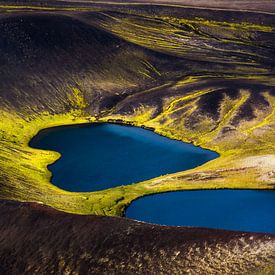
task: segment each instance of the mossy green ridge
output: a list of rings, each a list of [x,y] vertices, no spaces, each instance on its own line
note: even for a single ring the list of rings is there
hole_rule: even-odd
[[[274,16],[257,13],[242,17],[236,12],[210,12],[191,10],[179,12],[176,8],[162,7],[145,11],[139,6],[129,8],[113,5],[65,6],[37,6],[27,5],[23,8],[10,4],[1,4],[0,25],[0,133],[0,198],[24,201],[34,201],[49,205],[57,209],[73,213],[105,215],[123,215],[126,206],[136,198],[153,193],[180,190],[230,188],[274,189],[275,183],[275,114],[274,51],[275,31]],[[50,183],[51,175],[46,166],[59,158],[59,153],[29,148],[28,143],[39,130],[53,126],[95,122],[118,122],[149,128],[160,134],[171,138],[189,142],[218,152],[221,157],[195,169],[164,176],[139,183],[91,193],[73,193],[58,189]]]

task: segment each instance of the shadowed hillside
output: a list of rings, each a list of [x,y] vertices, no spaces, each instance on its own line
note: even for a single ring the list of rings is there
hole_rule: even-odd
[[[72,215],[58,212],[50,208],[34,205],[6,202],[1,202],[0,207],[1,218],[0,222],[1,234],[0,240],[1,246],[0,252],[1,274],[63,274],[67,273],[76,274],[153,274],[157,273],[166,274],[214,274],[222,272],[228,274],[256,274],[259,270],[260,274],[272,274],[272,264],[274,253],[274,235],[270,235],[229,231],[159,226],[141,223],[120,218]]]
[[[97,29],[69,16],[52,14],[24,14],[24,15],[2,18],[0,26],[1,30],[3,47],[1,47],[1,79],[4,83],[1,88],[2,106],[8,109],[18,109],[24,113],[29,114],[36,112],[47,111],[51,110],[55,113],[67,112],[72,106],[69,99],[72,88],[78,87],[85,94],[85,100],[90,103],[87,108],[92,114],[97,113],[102,105],[108,107],[135,91],[155,84],[159,79],[153,81],[142,74],[147,70],[145,61],[148,59],[158,63],[164,62],[156,55],[124,41],[104,31]],[[8,64],[10,70],[6,70]]]

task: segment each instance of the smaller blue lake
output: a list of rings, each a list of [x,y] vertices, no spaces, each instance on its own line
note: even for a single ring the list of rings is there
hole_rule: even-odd
[[[217,153],[183,142],[172,140],[141,128],[104,123],[105,124],[97,124],[57,127],[43,130],[31,140],[30,145],[35,148],[57,151],[62,155],[60,159],[48,167],[52,174],[51,182],[55,185],[65,190],[86,192],[106,189],[122,185],[126,185],[150,179],[158,176],[185,170],[193,168],[213,159],[218,157]]]
[[[191,226],[243,231],[256,232],[275,233],[275,191],[241,190],[202,190],[200,191],[183,191],[158,194],[148,196],[138,199],[131,204],[126,211],[126,217],[133,219],[156,224],[176,226]]]

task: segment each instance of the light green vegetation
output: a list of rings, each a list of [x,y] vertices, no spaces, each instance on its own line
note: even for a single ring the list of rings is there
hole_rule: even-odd
[[[17,115],[1,112],[1,149],[0,153],[1,171],[1,178],[9,182],[8,187],[2,190],[1,197],[6,198],[27,201],[37,201],[65,211],[84,214],[119,215],[123,213],[124,207],[139,196],[160,192],[179,190],[223,188],[260,188],[268,189],[273,188],[275,179],[273,172],[275,159],[273,146],[274,142],[274,130],[271,126],[274,121],[274,109],[262,116],[262,121],[256,120],[249,123],[247,127],[243,126],[241,131],[220,141],[218,137],[221,129],[226,126],[240,105],[244,103],[247,98],[247,94],[243,93],[240,98],[234,102],[227,99],[222,107],[223,117],[215,131],[201,134],[191,132],[187,129],[178,129],[173,124],[173,120],[169,118],[177,108],[175,104],[179,99],[169,102],[165,111],[157,118],[150,120],[152,109],[138,110],[132,117],[114,116],[105,117],[98,120],[104,122],[120,119],[129,124],[154,128],[156,132],[169,137],[191,142],[215,150],[221,154],[219,158],[192,170],[164,176],[140,183],[92,193],[72,193],[61,190],[49,183],[51,175],[46,166],[59,158],[59,153],[29,148],[28,142],[39,130],[50,127],[78,123],[83,123],[95,121],[95,117],[83,116],[81,107],[86,105],[77,91],[74,95],[78,98],[74,101],[81,108],[61,115],[51,115],[47,113],[42,113],[32,117],[22,118]],[[195,108],[196,98],[193,94],[195,100],[188,103]],[[165,116],[166,122],[160,123],[162,116]]]
[[[148,59],[149,53],[143,55],[136,66],[130,54],[127,59],[142,80],[147,79],[153,84],[147,88],[120,99],[114,106],[91,111],[90,101],[96,93],[91,92],[92,96],[88,96],[87,79],[78,79],[77,85],[68,84],[65,99],[58,97],[57,106],[71,106],[56,113],[52,105],[47,106],[50,110],[41,111],[32,106],[26,111],[8,104],[0,110],[0,198],[24,201],[34,201],[49,205],[61,210],[74,213],[106,215],[122,215],[125,208],[131,201],[141,196],[161,192],[180,190],[230,188],[273,189],[275,184],[275,136],[274,132],[275,122],[275,100],[271,90],[274,84],[274,77],[269,65],[264,65],[269,58],[264,41],[254,42],[259,31],[262,35],[274,33],[274,27],[247,23],[231,23],[205,20],[201,18],[186,19],[163,16],[138,16],[133,14],[126,16],[102,10],[89,18],[80,18],[83,22],[103,29],[130,42],[154,51],[189,60],[194,60],[213,62],[205,68],[199,64],[188,69],[188,73],[179,73],[169,81],[169,72]],[[59,158],[59,153],[29,148],[28,143],[39,130],[54,126],[95,122],[121,122],[142,127],[150,127],[157,133],[171,138],[189,142],[218,152],[220,157],[192,170],[166,175],[136,184],[90,193],[74,193],[61,190],[50,183],[51,173],[46,169],[48,165]],[[201,105],[202,100],[218,93],[220,89],[227,89],[229,85],[211,82],[211,81],[241,81],[248,83],[265,84],[260,91],[267,105],[262,106],[252,100],[254,91],[250,86],[237,88],[238,92],[235,98],[225,91],[219,102],[216,116],[207,113]],[[126,85],[137,88],[132,79],[127,79],[120,76],[115,80],[109,80],[106,67],[101,82],[110,90],[116,83],[119,96]],[[253,116],[248,118],[241,114],[247,104],[253,109]],[[26,9],[48,11],[57,9],[48,7],[25,7]],[[15,10],[23,8],[11,6],[1,7],[2,9]],[[64,8],[65,11],[72,11],[76,8]],[[127,106],[131,106],[131,110],[123,111]],[[163,81],[158,84],[157,79],[162,77]],[[95,90],[103,90],[99,85]],[[155,103],[158,98],[162,103]]]

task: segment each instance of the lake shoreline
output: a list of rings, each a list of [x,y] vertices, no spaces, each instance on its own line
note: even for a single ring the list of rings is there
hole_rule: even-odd
[[[193,169],[219,157],[219,154],[213,151],[178,140],[174,140],[154,132],[152,128],[139,127],[121,123],[100,122],[98,123],[92,123],[53,127],[44,129],[31,139],[28,145],[32,148],[57,152],[61,156],[52,163],[48,164],[48,170],[52,172],[51,183],[67,191],[74,192],[94,192],[126,185],[137,184],[141,182],[151,180],[163,175],[168,175]],[[70,163],[71,169],[63,166],[65,162]],[[77,171],[79,176],[73,180],[70,175],[75,175]],[[89,175],[90,184],[84,179]],[[101,178],[100,174],[107,175]],[[133,172],[126,173],[128,170]],[[71,155],[71,159],[67,156]],[[63,182],[67,182],[65,186]]]
[[[212,228],[227,230],[231,230],[251,232],[259,232],[275,234],[275,225],[272,221],[272,215],[273,211],[272,198],[275,194],[275,190],[253,190],[219,189],[215,190],[196,190],[178,191],[154,194],[142,197],[132,201],[125,211],[125,217],[147,223],[170,226],[184,226]],[[259,203],[257,207],[258,214],[254,217],[253,207],[255,207],[254,203],[256,198]],[[231,219],[220,218],[224,212]],[[231,205],[231,201],[234,201],[234,205]],[[242,206],[243,200],[246,203]],[[157,214],[162,212],[162,216]]]

